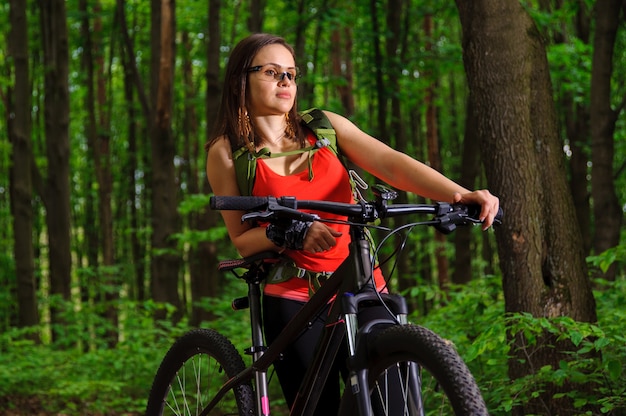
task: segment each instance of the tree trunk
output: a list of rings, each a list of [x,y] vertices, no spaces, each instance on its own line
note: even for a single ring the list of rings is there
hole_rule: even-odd
[[[10,0],[10,13],[9,54],[13,61],[14,83],[8,114],[14,114],[13,118],[7,116],[7,122],[12,150],[10,173],[10,188],[11,210],[13,218],[14,252],[17,292],[18,311],[17,322],[19,327],[39,325],[34,266],[32,189],[31,164],[32,156],[31,127],[31,90],[29,76],[28,26],[27,19],[26,3],[20,0]],[[39,336],[34,334],[32,339],[39,342]]]
[[[84,73],[84,79],[86,92],[84,97],[85,101],[86,118],[84,122],[84,133],[86,137],[87,145],[86,153],[87,159],[93,162],[84,167],[83,190],[85,194],[85,203],[84,214],[82,218],[85,236],[83,249],[86,255],[87,265],[91,272],[80,274],[80,280],[79,284],[81,301],[83,305],[87,305],[94,301],[93,276],[97,276],[100,264],[100,244],[97,209],[98,205],[97,194],[93,190],[96,173],[99,168],[100,161],[96,144],[98,130],[95,104],[94,61],[92,52],[94,48],[92,43],[91,30],[87,0],[79,0],[79,10],[81,17],[82,58],[81,62]],[[84,323],[83,331],[90,331],[89,323]],[[84,349],[88,350],[89,346],[85,344]]]
[[[248,28],[249,32],[253,33],[262,31],[264,16],[264,11],[266,4],[266,0],[250,0],[250,4],[249,9],[250,13],[248,21]]]
[[[70,153],[68,129],[69,123],[68,56],[68,42],[65,0],[40,0],[41,36],[43,44],[43,64],[45,69],[44,82],[44,111],[47,163],[48,163],[46,184],[42,197],[46,210],[46,223],[48,231],[48,241],[50,272],[50,296],[57,296],[69,302],[71,294],[70,200],[69,158]],[[61,333],[61,311],[56,307],[51,307],[51,321],[53,329],[53,339],[57,339]]]
[[[209,21],[208,27],[207,59],[208,63],[206,77],[207,84],[205,113],[207,124],[206,137],[208,138],[216,121],[216,117],[220,102],[221,91],[220,74],[220,46],[221,42],[220,25],[221,4],[220,0],[210,0],[208,10]],[[203,297],[214,297],[219,294],[223,276],[217,269],[218,260],[217,256],[218,252],[217,243],[213,241],[202,241],[193,255],[191,266],[192,272],[192,284],[195,289],[192,293],[194,303]],[[197,214],[196,223],[197,230],[208,230],[217,225],[221,220],[218,211],[205,209]],[[194,322],[214,318],[209,311],[196,309],[191,317]],[[205,175],[199,175],[204,178],[201,189],[203,193],[207,194],[211,192],[208,181]]]
[[[183,152],[185,160],[184,167],[184,176],[187,183],[187,189],[190,195],[201,193],[199,178],[203,176],[204,166],[199,166],[196,162],[204,159],[199,153],[198,126],[197,114],[194,99],[198,94],[193,78],[193,68],[191,57],[183,51],[182,66],[182,76],[185,93],[185,106],[181,132],[184,138],[184,144],[185,148]],[[189,251],[190,294],[186,296],[191,296],[191,314],[190,325],[199,326],[201,322],[213,318],[211,312],[199,304],[203,298],[216,295],[209,293],[209,281],[207,277],[207,263],[208,256],[201,250],[200,244],[192,246]],[[203,215],[197,212],[190,212],[187,217],[187,221],[190,230],[199,230],[199,224]],[[185,51],[190,50],[192,46],[189,34],[185,30],[182,34],[182,44]]]
[[[432,75],[432,71],[427,71],[425,78],[431,78],[431,83],[427,88],[425,94],[426,120],[426,136],[428,151],[428,160],[430,167],[442,173],[442,166],[441,157],[439,149],[439,143],[437,123],[437,112],[435,100],[436,83]],[[437,278],[438,284],[441,289],[445,289],[448,285],[449,281],[449,266],[445,250],[446,238],[442,233],[435,232],[433,238],[435,245],[435,258],[437,266]],[[424,35],[426,40],[426,44],[425,48],[427,52],[432,51],[432,42],[433,22],[431,14],[424,17]]]
[[[472,104],[470,99],[467,104],[467,113],[460,175],[459,184],[469,189],[474,189],[477,177],[480,170],[480,138],[477,132],[476,120],[476,116],[472,111]],[[453,283],[460,284],[469,283],[472,279],[472,252],[471,248],[472,238],[472,231],[471,227],[460,227],[455,230],[454,235],[455,254],[454,263],[454,270],[451,277]]]
[[[352,93],[354,87],[353,82],[353,69],[351,56],[352,48],[352,36],[349,28],[341,27],[333,30],[331,36],[331,50],[330,52],[332,64],[332,77],[338,82],[337,89],[339,97],[343,107],[343,112],[346,117],[351,117],[355,111],[354,95]]]
[[[91,51],[102,51],[103,46],[100,40],[102,25],[100,14],[101,10],[99,0],[94,3],[93,13],[89,8],[86,0],[80,0],[79,5],[82,15],[81,27],[84,44],[83,53],[83,63],[86,73],[86,107],[88,111],[88,118],[86,130],[89,153],[92,157],[98,192],[98,221],[86,223],[89,239],[90,267],[94,268],[95,275],[100,281],[96,288],[101,293],[98,300],[106,302],[104,317],[110,322],[110,328],[105,336],[110,346],[115,346],[118,336],[118,318],[115,302],[119,297],[119,281],[110,269],[115,263],[113,237],[113,218],[111,202],[112,178],[110,163],[109,137],[110,123],[106,102],[106,82],[104,72],[104,61],[102,52],[97,52],[95,56]],[[103,268],[98,267],[98,255],[101,251]],[[91,16],[95,16],[91,25]]]
[[[623,109],[616,111],[611,108],[611,79],[613,71],[613,57],[617,31],[623,5],[622,0],[609,0],[595,2],[595,14],[596,18],[591,85],[591,97],[590,116],[592,149],[591,156],[592,164],[591,175],[593,206],[595,225],[595,230],[593,238],[593,251],[598,254],[619,244],[623,213],[615,191],[615,186],[613,165],[614,153],[614,132],[619,113]],[[615,263],[603,277],[611,280],[615,280]]]
[[[499,196],[506,216],[504,224],[496,230],[500,261],[504,279],[505,308],[508,313],[528,312],[537,317],[568,316],[578,321],[596,322],[595,303],[587,273],[582,240],[566,178],[562,145],[559,139],[545,47],[533,22],[519,3],[505,0],[481,0],[466,2],[457,0],[463,33],[464,58],[472,102],[477,116],[477,130],[482,140],[481,149],[489,149],[482,154],[490,189]],[[511,334],[514,341],[509,369],[511,378],[516,379],[546,365],[558,368],[559,362],[567,359],[567,350],[546,347],[538,348],[531,360],[525,355],[524,339],[518,334]],[[548,385],[539,397],[531,400],[521,409],[515,409],[515,414],[565,414],[574,409],[569,399],[552,400],[553,393],[569,390],[567,386]],[[554,344],[547,336],[546,342]]]
[[[382,138],[382,132],[386,131],[387,109],[387,98],[386,89],[384,84],[383,65],[383,60],[380,42],[381,32],[380,24],[378,18],[379,14],[378,9],[378,2],[375,0],[370,0],[370,16],[372,23],[372,45],[374,57],[373,62],[375,66],[375,80],[376,90],[375,99],[378,104],[376,112],[377,123],[374,127],[374,136]]]
[[[402,19],[405,14],[405,0],[390,0],[386,7],[386,26],[389,33],[385,40],[386,60],[390,74],[400,74],[403,67],[408,64],[404,61],[406,51],[405,46],[406,35],[408,27]],[[388,143],[401,152],[409,153],[407,135],[404,128],[402,108],[402,102],[400,95],[400,76],[388,76],[388,89],[391,93],[390,99],[391,103],[391,111],[389,129],[385,135]],[[397,290],[401,292],[416,286],[415,266],[411,260],[415,259],[413,250],[408,249],[402,251],[394,264],[398,278]],[[400,204],[409,202],[407,192],[399,190],[397,199],[393,202]],[[405,235],[398,235],[395,239],[397,245],[405,243]],[[417,309],[417,302],[411,302],[412,309]],[[389,276],[390,270],[384,269],[385,274]],[[354,88],[351,84],[349,92]],[[403,221],[403,218],[396,221]]]
[[[135,280],[134,299],[141,301],[146,300],[146,277],[145,254],[146,248],[139,237],[143,224],[140,218],[139,211],[135,202],[141,195],[137,195],[136,173],[139,169],[138,149],[145,147],[138,145],[134,90],[135,87],[147,125],[151,119],[149,105],[145,93],[136,65],[133,44],[128,32],[123,0],[116,0],[116,18],[121,31],[123,55],[122,60],[124,68],[124,86],[126,106],[128,113],[128,166],[126,176],[129,182],[127,191],[130,210],[130,238],[131,250],[134,268]]]
[[[179,229],[180,223],[177,209],[178,201],[178,186],[174,168],[175,144],[171,129],[173,83],[175,48],[175,9],[173,0],[152,0],[152,75],[153,79],[152,88],[155,105],[152,121],[151,141],[152,151],[152,259],[151,267],[152,285],[152,297],[155,301],[172,304],[178,309],[175,320],[183,314],[179,293],[179,272],[181,260],[172,237]]]

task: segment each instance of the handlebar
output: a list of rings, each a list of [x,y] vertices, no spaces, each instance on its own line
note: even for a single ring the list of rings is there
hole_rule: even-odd
[[[305,209],[335,214],[348,217],[351,222],[366,224],[380,219],[411,214],[430,214],[434,215],[431,225],[446,235],[461,225],[476,224],[482,222],[478,219],[481,209],[480,205],[453,204],[442,202],[438,202],[434,204],[387,204],[394,197],[386,193],[382,194],[376,193],[376,201],[370,202],[361,201],[356,204],[314,200],[298,200],[294,197],[224,196],[211,196],[210,201],[210,208],[218,210],[238,210],[248,212],[242,216],[242,222],[249,220],[271,221],[273,219],[292,219],[304,221],[316,221],[321,219],[317,214],[299,211]],[[499,225],[502,221],[503,214],[501,207],[494,221],[494,225]]]

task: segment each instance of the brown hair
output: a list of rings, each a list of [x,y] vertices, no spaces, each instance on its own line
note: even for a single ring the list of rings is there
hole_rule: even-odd
[[[248,70],[254,58],[263,47],[274,44],[278,44],[287,48],[295,59],[295,50],[281,37],[263,33],[257,33],[242,39],[234,48],[228,60],[223,86],[221,101],[216,120],[215,126],[208,142],[205,146],[207,150],[216,140],[224,136],[228,137],[232,148],[236,149],[246,145],[249,140],[258,146],[260,140],[253,131],[245,132],[239,120],[241,114],[245,111],[246,101]],[[301,131],[297,109],[297,98],[288,115],[294,129],[295,137],[304,146],[304,139]]]

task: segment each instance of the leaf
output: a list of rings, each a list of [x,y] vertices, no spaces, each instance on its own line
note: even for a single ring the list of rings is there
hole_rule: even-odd
[[[616,381],[620,380],[622,375],[622,364],[620,361],[613,359],[615,360],[610,360],[607,364],[607,366],[611,380]]]
[[[580,346],[579,345],[584,338],[582,334],[578,331],[574,331],[569,334],[571,342],[576,346]]]

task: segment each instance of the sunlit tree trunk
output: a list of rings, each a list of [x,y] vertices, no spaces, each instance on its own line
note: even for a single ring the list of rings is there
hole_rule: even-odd
[[[591,178],[595,232],[593,236],[593,251],[598,254],[610,248],[617,246],[619,242],[623,217],[623,213],[616,194],[614,176],[614,133],[618,117],[626,105],[626,97],[620,97],[620,106],[614,110],[611,106],[612,99],[611,90],[613,67],[613,58],[618,27],[623,17],[622,9],[624,5],[622,0],[609,0],[595,2],[595,32],[594,41],[591,86],[591,101],[590,112],[592,160]],[[609,279],[615,279],[615,266],[614,264],[604,276]]]
[[[44,108],[47,166],[47,177],[42,197],[46,210],[46,221],[48,236],[50,294],[69,302],[71,293],[70,203],[70,181],[69,160],[70,152],[68,128],[69,124],[68,53],[67,19],[64,0],[40,0],[41,39],[43,44],[44,86]],[[51,319],[54,340],[59,338],[64,330],[60,310],[53,306],[51,310]]]
[[[182,314],[178,283],[181,258],[176,251],[176,244],[172,237],[181,228],[177,209],[179,192],[174,166],[174,158],[176,151],[173,135],[171,129],[173,101],[173,83],[175,48],[175,8],[173,0],[152,0],[151,52],[152,78],[151,88],[154,105],[151,122],[152,210],[152,257],[151,268],[153,300],[171,304],[178,308],[177,317]]]
[[[7,126],[12,149],[10,172],[10,188],[11,210],[13,218],[14,252],[16,278],[17,310],[17,324],[21,327],[33,326],[39,324],[39,318],[34,271],[33,227],[32,189],[31,160],[33,161],[31,135],[31,94],[29,62],[28,29],[26,3],[20,0],[10,0],[10,10],[9,55],[13,61],[14,86],[9,98],[10,106],[7,113],[14,116],[7,118]],[[32,338],[38,342],[39,336],[33,333]]]
[[[500,197],[505,214],[505,223],[496,230],[507,313],[527,312],[536,317],[552,317],[569,316],[577,321],[596,322],[595,303],[587,273],[582,241],[566,176],[563,151],[559,137],[545,47],[532,20],[520,4],[506,0],[479,0],[468,2],[458,0],[463,32],[464,60],[481,143],[482,156],[490,189]],[[545,347],[541,340],[534,351],[529,351],[527,340],[520,334],[510,334],[513,345],[509,367],[510,378],[517,379],[547,365],[558,368],[560,360],[568,360],[567,350],[575,347],[563,341],[555,348]],[[574,411],[573,403],[566,398],[553,399],[553,394],[569,390],[566,382],[564,386],[548,385],[538,397],[515,409],[513,414],[566,414],[568,409]],[[545,333],[544,345],[556,345],[558,340]]]

